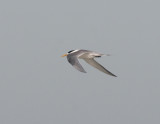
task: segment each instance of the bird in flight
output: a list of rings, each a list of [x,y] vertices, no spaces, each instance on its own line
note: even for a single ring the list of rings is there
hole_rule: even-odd
[[[62,57],[63,57],[67,56],[68,62],[75,68],[81,72],[86,73],[86,72],[79,62],[78,59],[82,59],[92,66],[101,71],[107,74],[115,77],[118,77],[106,69],[104,67],[94,60],[94,58],[100,57],[106,55],[108,56],[108,54],[102,54],[92,51],[80,49],[81,50],[72,50],[70,51],[66,54],[62,55]]]

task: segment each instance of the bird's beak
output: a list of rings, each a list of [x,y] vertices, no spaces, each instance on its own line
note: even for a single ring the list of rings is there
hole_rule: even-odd
[[[65,54],[60,57],[64,57],[68,55],[69,54]]]

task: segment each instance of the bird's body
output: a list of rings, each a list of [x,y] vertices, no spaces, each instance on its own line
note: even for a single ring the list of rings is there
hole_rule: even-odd
[[[86,72],[81,65],[78,60],[78,59],[82,59],[92,66],[103,72],[112,76],[116,76],[115,77],[117,76],[115,75],[110,72],[97,62],[93,59],[96,57],[100,57],[104,55],[109,55],[107,54],[103,54],[92,51],[80,49],[81,50],[72,50],[68,52],[69,53],[62,55],[64,56],[62,57],[67,56],[68,62],[74,67],[81,72],[87,73]]]

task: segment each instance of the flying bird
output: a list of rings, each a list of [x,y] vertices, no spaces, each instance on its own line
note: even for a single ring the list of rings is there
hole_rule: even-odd
[[[115,77],[118,77],[106,69],[104,67],[94,60],[94,58],[100,57],[106,55],[108,56],[110,54],[102,54],[92,51],[80,49],[81,50],[72,50],[70,51],[66,54],[62,55],[62,57],[63,57],[67,56],[68,62],[75,68],[81,72],[86,73],[86,72],[79,62],[78,59],[82,59],[92,66],[101,71],[107,74]]]

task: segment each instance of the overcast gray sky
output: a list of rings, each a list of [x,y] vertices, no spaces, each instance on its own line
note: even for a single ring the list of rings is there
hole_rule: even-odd
[[[0,5],[0,123],[3,124],[160,124],[160,67],[160,17],[160,1],[156,0],[77,0],[25,0],[1,0]],[[70,50],[77,49],[86,49],[96,51],[102,53],[108,53],[113,55],[108,57],[103,57],[96,60],[109,70],[119,77],[116,78],[105,74],[93,68],[84,62],[80,61],[87,72],[86,74],[77,71],[68,63],[66,58],[59,57]]]

